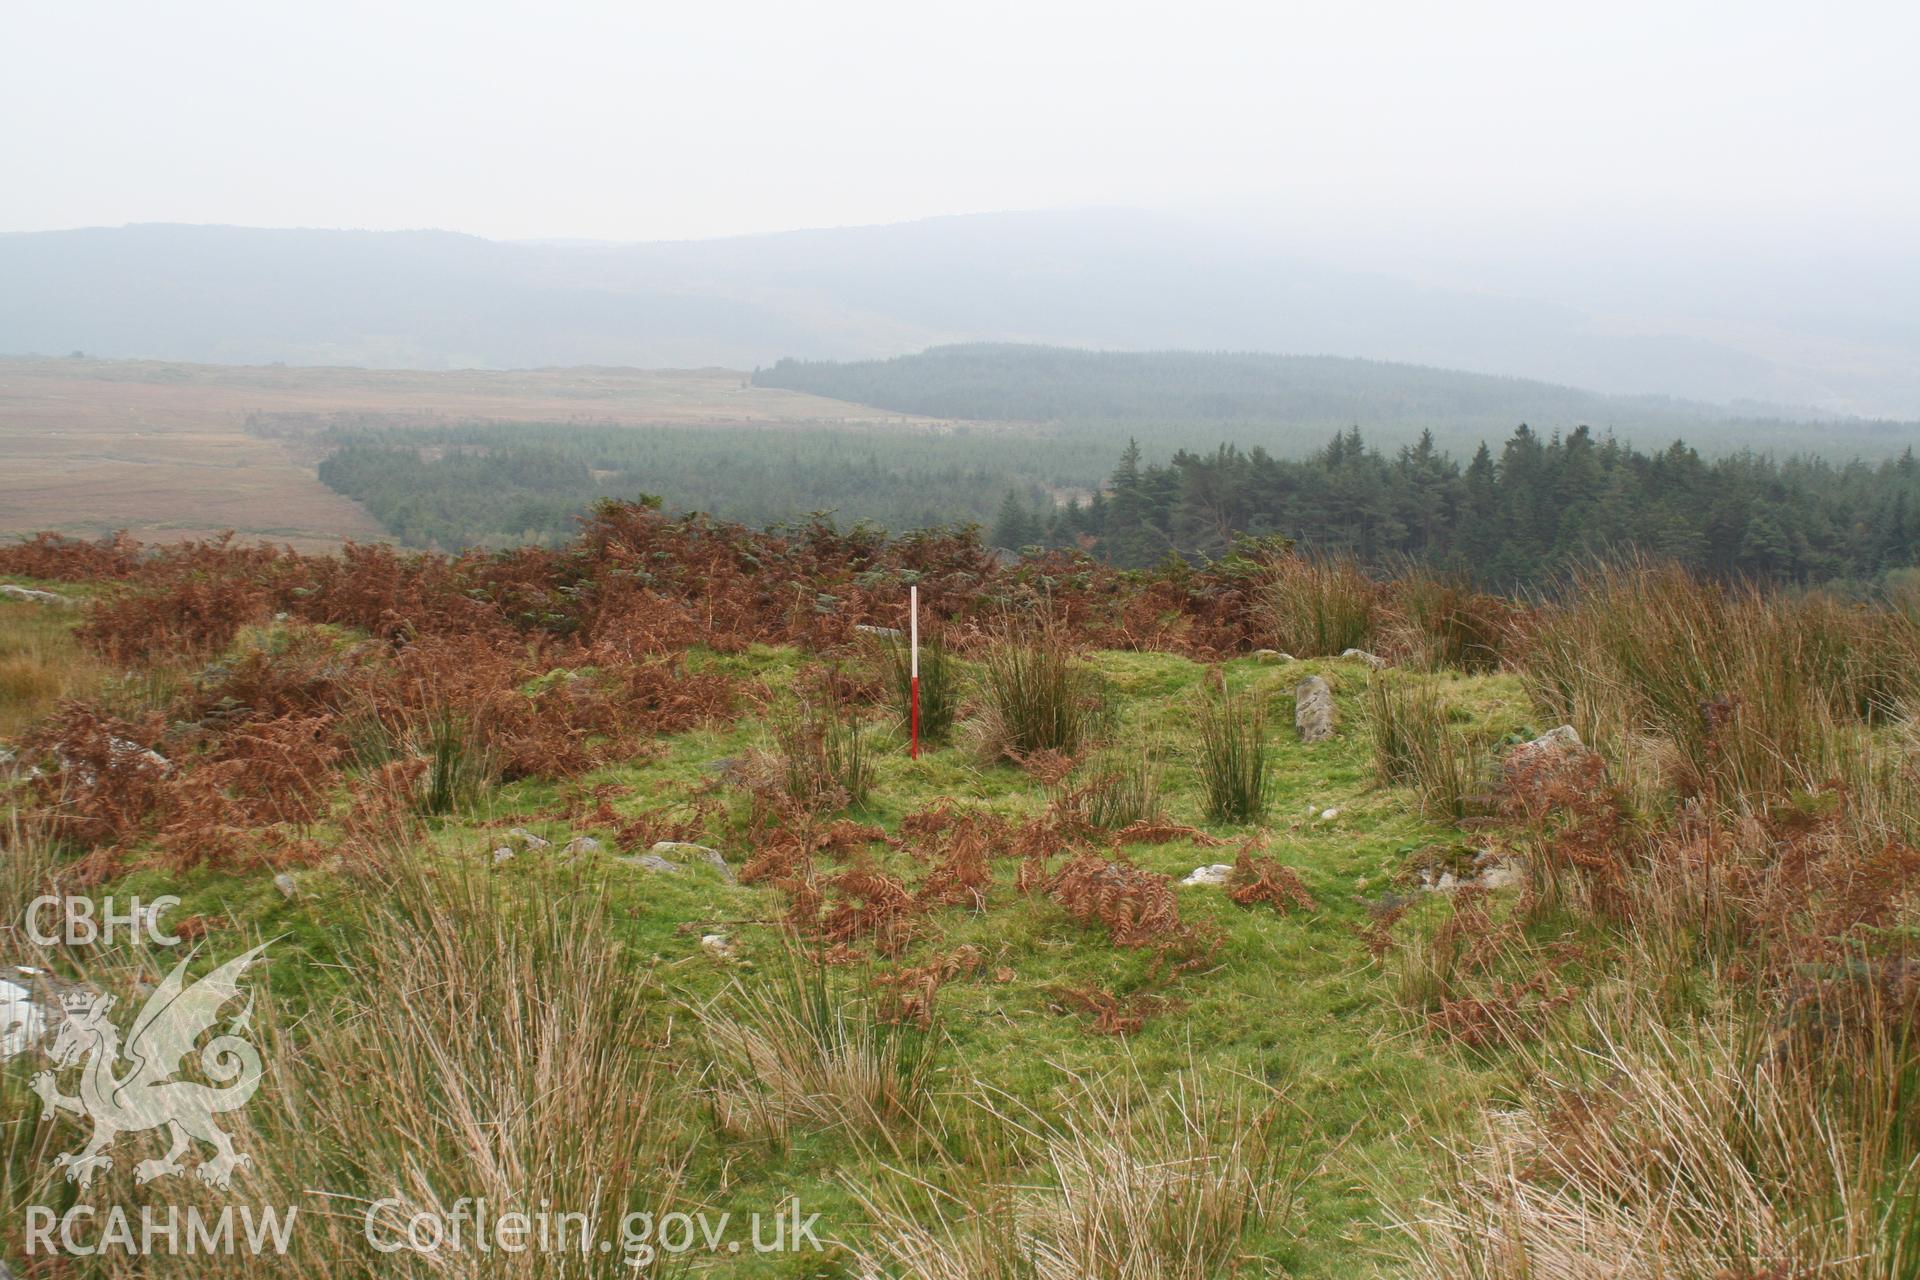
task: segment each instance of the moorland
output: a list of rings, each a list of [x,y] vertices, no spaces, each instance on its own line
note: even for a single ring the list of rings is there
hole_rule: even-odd
[[[1428,572],[1386,577],[1270,539],[1242,539],[1217,558],[1125,572],[1068,549],[997,557],[970,531],[893,536],[821,520],[775,532],[607,502],[566,545],[438,556],[365,545],[323,557],[217,540],[161,546],[44,536],[0,550],[0,575],[44,597],[0,599],[9,920],[38,892],[180,896],[175,924],[213,960],[268,940],[273,958],[254,1011],[270,1072],[241,1132],[249,1194],[314,1209],[277,1275],[597,1275],[564,1254],[462,1261],[367,1252],[354,1207],[377,1198],[428,1211],[464,1195],[592,1208],[819,1211],[824,1253],[680,1259],[694,1274],[900,1277],[1907,1276],[1920,1253],[1912,892],[1920,869],[1920,768],[1913,722],[1920,616],[1899,596],[1864,603],[1704,579],[1651,559],[1592,564],[1552,598],[1507,599]],[[37,1121],[25,1057],[0,1067],[6,1233],[27,1203],[72,1203],[52,1154],[75,1145],[76,1125]],[[130,998],[154,975],[138,947],[37,947],[8,932],[6,961]],[[900,625],[909,584],[925,601],[921,755],[907,753]],[[77,1274],[250,1275],[251,1260],[99,1259]],[[97,1187],[131,1204],[148,1195],[123,1159]],[[1330,699],[1330,733],[1302,710]]]

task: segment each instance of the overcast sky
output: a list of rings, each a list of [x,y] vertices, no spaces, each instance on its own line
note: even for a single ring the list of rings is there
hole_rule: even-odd
[[[1552,224],[1590,235],[1716,229],[1716,235],[1903,235],[1919,224],[1920,4],[1614,3],[1098,3],[474,3],[241,3],[15,0],[0,26],[0,230],[157,221],[376,228],[441,227],[497,237],[679,238],[899,220],[941,213],[1117,204],[1220,211],[1293,230],[1466,238]]]

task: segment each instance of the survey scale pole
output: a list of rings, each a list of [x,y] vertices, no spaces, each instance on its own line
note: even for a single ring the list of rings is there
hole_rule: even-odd
[[[911,728],[910,757],[917,760],[919,753],[920,692],[918,662],[919,638],[918,615],[918,590],[916,584],[910,587],[909,611],[910,615],[910,712]]]

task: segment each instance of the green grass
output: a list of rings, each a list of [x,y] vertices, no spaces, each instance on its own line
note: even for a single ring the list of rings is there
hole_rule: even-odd
[[[1165,816],[1227,838],[1267,830],[1273,854],[1299,871],[1319,907],[1291,915],[1234,906],[1218,888],[1177,888],[1183,916],[1217,927],[1224,943],[1208,968],[1157,984],[1144,953],[1114,950],[1101,931],[1074,926],[1057,906],[1016,892],[1013,862],[1000,859],[987,912],[945,908],[900,962],[913,963],[970,944],[986,957],[981,970],[941,988],[929,1073],[936,1112],[922,1130],[882,1137],[795,1119],[778,1140],[717,1134],[690,1111],[684,1193],[708,1208],[747,1213],[797,1195],[837,1239],[859,1241],[866,1218],[857,1190],[897,1171],[933,1177],[954,1158],[993,1147],[965,1095],[997,1097],[1001,1110],[1059,1118],[1074,1072],[1097,1077],[1123,1063],[1146,1091],[1171,1089],[1186,1071],[1266,1088],[1274,1100],[1274,1137],[1303,1178],[1289,1222],[1253,1228],[1245,1244],[1300,1277],[1348,1277],[1377,1271],[1390,1235],[1376,1185],[1417,1191],[1428,1174],[1405,1134],[1478,1110],[1493,1080],[1482,1064],[1410,1031],[1396,1008],[1394,976],[1370,959],[1354,932],[1368,918],[1360,898],[1383,892],[1412,851],[1457,837],[1421,812],[1411,792],[1375,786],[1366,714],[1368,672],[1357,663],[1321,659],[1278,669],[1239,659],[1220,668],[1236,699],[1264,711],[1267,809],[1257,824],[1209,822],[1194,715],[1209,668],[1165,654],[1095,652],[1084,659],[1107,695],[1106,742],[1154,749]],[[753,718],[666,739],[657,757],[604,769],[567,786],[527,780],[493,788],[459,812],[434,818],[415,858],[427,866],[468,867],[504,896],[588,895],[604,906],[604,926],[643,990],[669,1077],[699,1082],[710,1066],[692,1012],[790,972],[777,890],[733,884],[703,865],[662,877],[620,863],[621,849],[565,861],[558,850],[568,836],[613,833],[535,817],[572,788],[611,784],[628,789],[612,803],[622,816],[662,808],[683,815],[718,763],[773,745],[766,722]],[[242,936],[273,937],[272,983],[282,1025],[329,1005],[357,982],[342,960],[359,950],[353,882],[321,866],[295,873],[300,893],[290,901],[273,887],[271,871],[139,873],[100,891],[180,894],[181,911],[230,922],[209,949],[226,955]],[[956,746],[930,746],[916,762],[878,708],[867,731],[874,752],[872,790],[852,816],[889,826],[944,797],[1014,817],[1041,813],[1049,793],[1019,769]],[[1101,1034],[1060,993],[1092,985],[1122,995],[1150,990],[1168,1003],[1140,1032],[1121,1041]],[[1526,719],[1518,680],[1494,675],[1443,679],[1449,700],[1485,723],[1514,727]],[[1291,688],[1306,672],[1326,674],[1335,689],[1342,727],[1331,741],[1306,747],[1291,730]],[[782,695],[804,661],[792,651],[762,648],[735,655],[692,654],[688,666],[751,675]],[[1231,853],[1179,841],[1127,850],[1141,866],[1176,878]],[[748,854],[746,796],[728,790],[704,837],[738,866]],[[854,1275],[850,1265],[752,1259],[727,1264],[728,1276]],[[493,866],[490,854],[507,826],[523,824],[556,846]],[[872,975],[872,963],[829,971],[826,979],[851,991]],[[700,945],[704,932],[727,933],[737,957],[722,962]],[[886,855],[912,883],[919,873],[903,853]]]

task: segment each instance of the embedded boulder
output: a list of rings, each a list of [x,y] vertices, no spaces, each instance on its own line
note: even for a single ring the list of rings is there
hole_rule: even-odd
[[[1325,678],[1314,674],[1300,681],[1295,688],[1296,716],[1296,727],[1303,742],[1315,743],[1332,738],[1335,729],[1336,713],[1332,690]]]
[[[55,606],[66,606],[74,603],[71,598],[54,592],[23,587],[11,584],[0,584],[0,597],[24,602]]]
[[[660,841],[651,846],[651,854],[662,858],[677,857],[692,861],[701,861],[711,866],[728,881],[733,881],[736,877],[725,857],[718,850],[705,846],[688,842]]]

